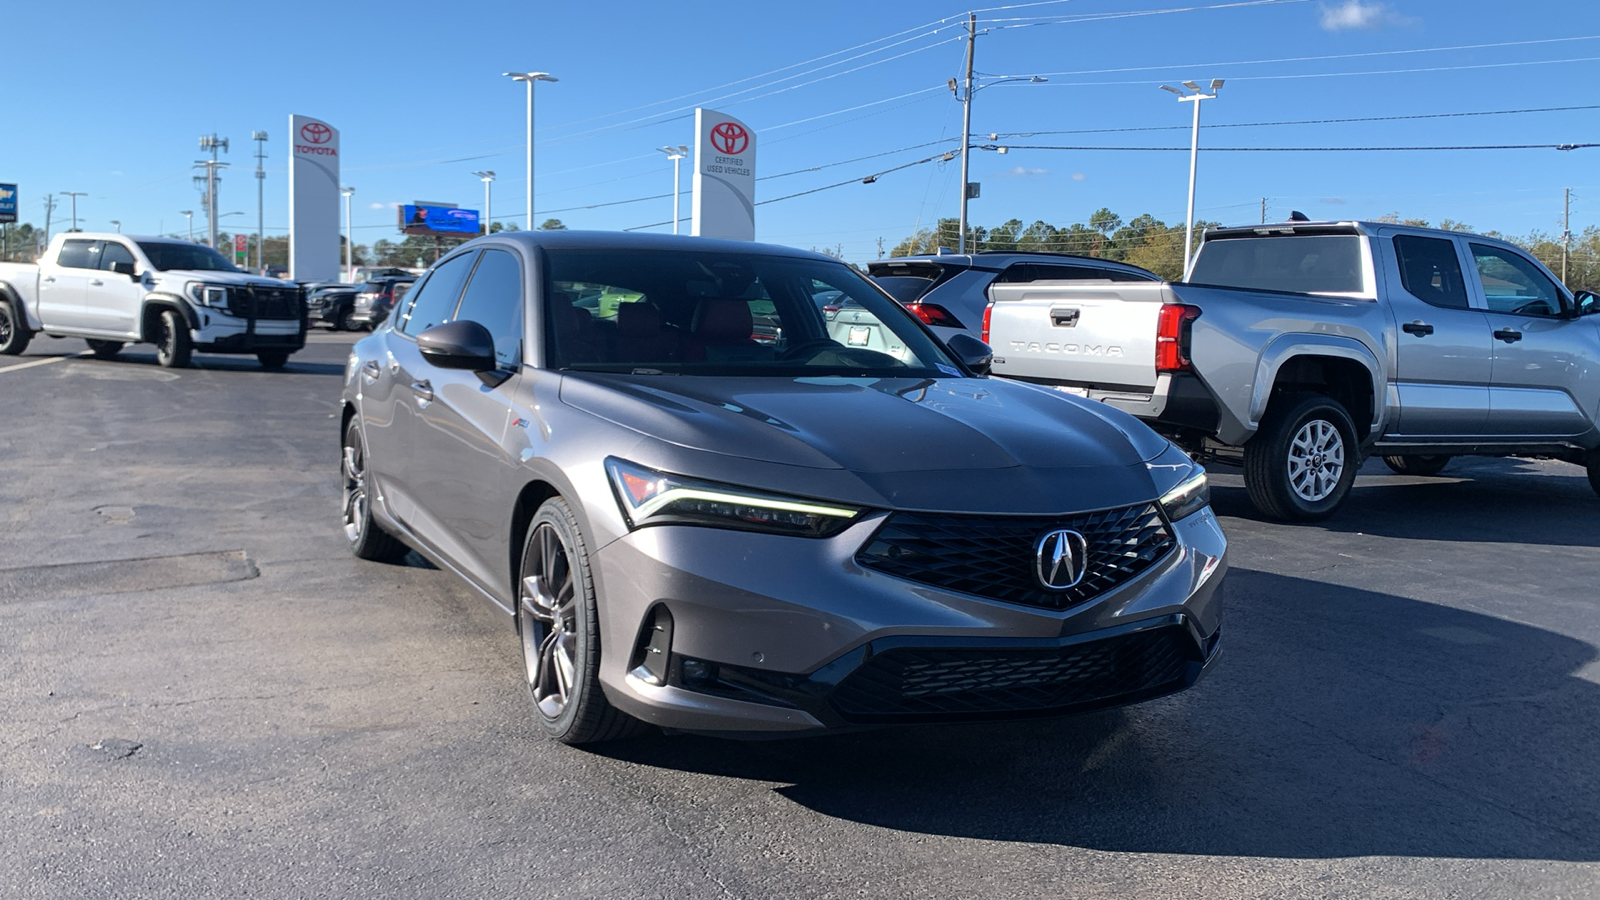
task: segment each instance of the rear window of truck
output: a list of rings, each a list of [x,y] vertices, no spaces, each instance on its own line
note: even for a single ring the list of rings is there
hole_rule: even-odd
[[[1289,235],[1209,240],[1204,244],[1188,280],[1194,283],[1274,291],[1309,293],[1360,293],[1364,291],[1361,237],[1353,235]]]

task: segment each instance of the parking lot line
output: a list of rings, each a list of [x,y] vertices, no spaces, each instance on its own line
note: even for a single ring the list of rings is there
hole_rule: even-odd
[[[36,360],[11,366],[0,367],[0,373],[15,371],[55,363],[61,362],[66,360],[78,358],[87,354],[87,353],[66,356],[54,357]]]

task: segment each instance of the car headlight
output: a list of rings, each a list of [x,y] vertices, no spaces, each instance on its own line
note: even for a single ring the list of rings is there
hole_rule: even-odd
[[[228,290],[227,286],[210,285],[199,282],[191,282],[186,286],[189,297],[196,302],[209,307],[226,309],[228,305]]]
[[[630,530],[657,524],[687,524],[824,538],[840,532],[859,517],[861,509],[779,495],[664,473],[615,458],[608,458],[605,465]]]
[[[1178,447],[1169,444],[1168,449],[1146,463],[1157,486],[1162,492],[1158,501],[1169,520],[1175,522],[1205,508],[1210,502],[1209,487],[1205,470]]]

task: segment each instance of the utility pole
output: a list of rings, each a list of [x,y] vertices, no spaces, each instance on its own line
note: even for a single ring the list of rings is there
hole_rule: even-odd
[[[971,113],[974,69],[976,13],[969,13],[968,32],[968,42],[965,77],[965,89],[962,142],[961,191],[959,221],[958,253],[966,253],[968,220],[968,203],[971,190],[969,176]]]
[[[52,215],[57,203],[53,196],[47,195],[44,199],[46,211],[46,220],[44,234],[44,244],[47,248],[51,237],[52,220]]]
[[[208,245],[216,250],[218,224],[218,187],[219,183],[218,170],[227,167],[226,163],[219,162],[217,158],[218,150],[227,151],[229,144],[228,139],[218,137],[214,134],[199,138],[199,145],[202,150],[211,150],[212,160],[197,161],[197,167],[204,167],[206,171],[206,201],[208,216]]]
[[[884,238],[880,236],[876,240],[877,246],[877,257],[880,261],[884,256],[884,251],[883,247],[884,243]]]
[[[346,186],[341,189],[345,203],[345,267],[344,278],[348,280],[353,274],[353,247],[351,233],[351,198],[356,190],[352,187]]]
[[[87,192],[61,191],[60,195],[71,197],[71,226],[70,230],[74,232],[78,231],[77,224],[76,201],[78,197],[85,196]]]
[[[264,269],[264,249],[263,245],[264,213],[263,193],[265,176],[264,165],[264,144],[268,137],[266,131],[252,131],[252,138],[257,144],[257,151],[255,155],[257,160],[257,166],[255,174],[258,184],[258,224],[256,246],[256,272],[261,273]]]
[[[1565,188],[1564,194],[1563,237],[1562,269],[1561,278],[1564,285],[1567,281],[1568,275],[1568,262],[1570,251],[1571,234],[1570,229],[1570,188]]]
[[[1261,200],[1261,207],[1260,220],[1261,224],[1265,224],[1267,215],[1267,198],[1263,197]]]

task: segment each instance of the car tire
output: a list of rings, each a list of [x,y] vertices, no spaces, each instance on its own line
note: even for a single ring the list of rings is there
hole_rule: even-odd
[[[193,349],[191,336],[186,323],[181,313],[174,309],[162,309],[158,315],[156,333],[153,337],[156,348],[158,364],[165,368],[185,368],[190,365]]]
[[[1600,448],[1588,450],[1586,467],[1589,482],[1596,493],[1600,495]]]
[[[1276,397],[1257,433],[1244,446],[1244,473],[1247,492],[1254,506],[1265,516],[1283,521],[1304,522],[1320,520],[1334,513],[1347,497],[1360,462],[1353,421],[1340,403],[1324,395],[1290,395]]]
[[[352,332],[358,330],[359,326],[354,319],[354,313],[353,309],[347,306],[337,314],[335,326],[335,330],[347,332]]]
[[[21,310],[13,306],[12,300],[0,298],[0,355],[19,355],[25,351],[32,339],[32,332],[28,327]]]
[[[291,355],[290,351],[282,350],[261,350],[256,352],[257,359],[263,368],[274,371],[283,369]]]
[[[124,342],[95,339],[86,339],[86,343],[94,357],[98,359],[106,360],[115,358],[125,346]]]
[[[342,445],[341,473],[343,485],[343,530],[352,553],[359,558],[375,562],[398,563],[407,555],[408,547],[384,530],[373,518],[370,503],[371,498],[364,446],[359,421],[353,417],[346,427]]]
[[[647,726],[611,706],[598,679],[601,654],[599,619],[586,542],[568,503],[559,497],[546,501],[530,521],[520,563],[517,584],[517,629],[522,649],[523,673],[537,721],[548,736],[568,745],[584,745],[622,739],[639,733]]]
[[[1449,455],[1410,455],[1406,456],[1384,456],[1383,461],[1392,471],[1398,474],[1424,477],[1437,475],[1447,466],[1453,457]]]

